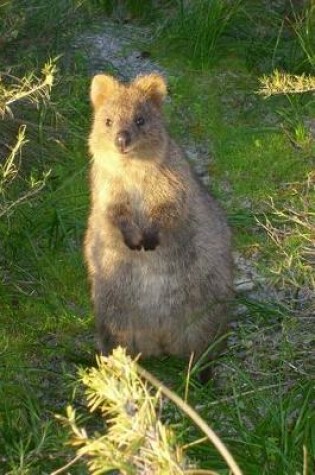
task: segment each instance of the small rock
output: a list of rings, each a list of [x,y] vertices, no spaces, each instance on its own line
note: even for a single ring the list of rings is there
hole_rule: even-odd
[[[247,292],[253,290],[255,286],[255,283],[251,280],[244,280],[241,278],[234,280],[234,286],[237,292]]]

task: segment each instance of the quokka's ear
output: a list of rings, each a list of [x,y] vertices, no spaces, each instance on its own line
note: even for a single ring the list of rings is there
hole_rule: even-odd
[[[161,75],[156,73],[146,75],[138,76],[132,84],[137,87],[143,92],[148,99],[153,101],[157,106],[161,106],[167,94],[167,86],[166,81]]]
[[[118,83],[115,78],[111,76],[102,74],[98,74],[93,77],[90,90],[90,95],[91,101],[95,109],[99,107],[99,106],[103,104],[106,99],[111,93],[115,87],[117,87]]]

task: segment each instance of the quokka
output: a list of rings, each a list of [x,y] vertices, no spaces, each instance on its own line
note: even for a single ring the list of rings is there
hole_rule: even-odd
[[[100,74],[93,77],[90,94],[94,113],[93,124],[89,140],[89,149],[92,156],[90,174],[91,204],[85,241],[85,256],[90,277],[100,351],[107,355],[117,344],[126,347],[129,354],[146,356],[167,354],[187,358],[193,353],[197,359],[211,344],[210,359],[220,350],[221,345],[215,345],[215,341],[226,333],[229,316],[229,305],[233,295],[230,232],[224,213],[216,201],[208,194],[195,177],[182,151],[168,134],[161,109],[167,92],[166,81],[158,74],[138,76],[132,83],[124,84],[109,76]]]

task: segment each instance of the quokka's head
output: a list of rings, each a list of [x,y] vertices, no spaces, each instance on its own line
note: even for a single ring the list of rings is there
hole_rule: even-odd
[[[154,73],[148,75],[138,76],[133,82],[126,84],[119,82],[111,76],[100,74],[95,76],[92,81],[90,95],[94,113],[94,121],[90,139],[90,149],[93,155],[109,151],[123,159],[159,159],[165,146],[166,136],[162,114],[162,104],[167,92],[166,82],[161,75]]]

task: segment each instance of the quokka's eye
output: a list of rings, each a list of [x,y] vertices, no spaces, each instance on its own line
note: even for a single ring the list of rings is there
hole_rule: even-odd
[[[111,119],[107,118],[105,124],[106,122],[106,126],[108,127],[111,127],[113,122],[112,121]]]
[[[140,117],[137,117],[135,123],[136,121],[137,126],[143,126],[145,122],[145,120],[142,116],[138,116]]]

